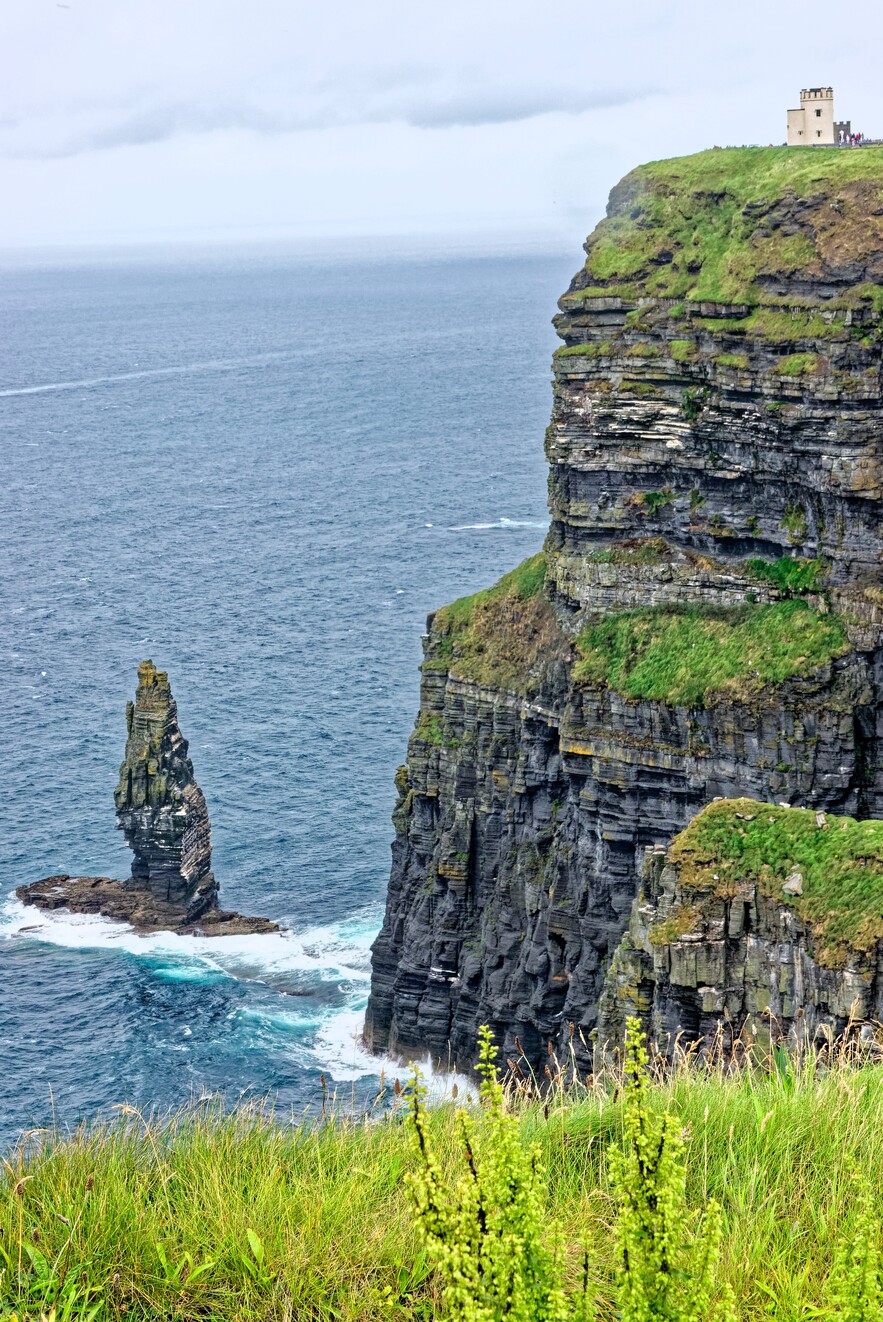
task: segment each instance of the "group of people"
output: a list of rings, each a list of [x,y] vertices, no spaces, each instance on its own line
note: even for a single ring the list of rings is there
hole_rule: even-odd
[[[848,135],[842,129],[840,132],[840,146],[861,146],[864,140],[864,135],[860,133],[852,133]]]

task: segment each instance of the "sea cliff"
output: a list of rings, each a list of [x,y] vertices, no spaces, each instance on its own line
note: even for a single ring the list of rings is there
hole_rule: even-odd
[[[607,215],[585,244],[586,260],[559,303],[552,417],[546,436],[551,523],[544,551],[489,590],[439,609],[428,621],[418,720],[397,779],[396,832],[385,922],[376,943],[365,1036],[372,1049],[468,1064],[481,1022],[541,1073],[549,1053],[574,1049],[579,1066],[590,1069],[605,980],[633,916],[648,847],[663,849],[710,800],[743,798],[865,818],[883,817],[881,738],[881,357],[883,294],[883,151],[720,150],[639,168],[613,189]],[[619,1024],[614,1006],[601,1029]]]

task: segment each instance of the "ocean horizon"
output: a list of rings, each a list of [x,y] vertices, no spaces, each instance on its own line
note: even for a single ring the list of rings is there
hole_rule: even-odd
[[[368,991],[370,944],[380,924],[388,872],[394,770],[403,760],[418,704],[420,640],[428,610],[489,584],[541,546],[548,522],[542,438],[550,407],[551,317],[574,260],[554,255],[361,253],[214,253],[57,262],[1,260],[3,337],[0,365],[2,651],[6,675],[7,749],[0,858],[0,1113],[5,1144],[29,1127],[74,1125],[121,1103],[162,1110],[207,1096],[268,1098],[283,1107],[308,1108],[321,1102],[321,1074],[357,1107],[374,1095],[382,1065],[357,1044]],[[127,876],[131,857],[114,825],[113,794],[138,663],[148,657],[168,671],[198,780],[208,801],[222,905],[280,920],[281,935],[237,938],[140,937],[105,920],[39,913],[14,899],[15,886],[58,872]]]

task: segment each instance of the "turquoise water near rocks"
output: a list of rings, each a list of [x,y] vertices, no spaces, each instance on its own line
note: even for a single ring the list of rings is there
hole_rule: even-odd
[[[551,315],[571,273],[572,258],[371,252],[346,256],[248,253],[47,264],[16,262],[0,269],[0,655],[3,677],[3,769],[0,802],[0,1144],[32,1125],[69,1124],[123,1102],[160,1109],[219,1091],[228,1099],[269,1095],[285,1106],[315,1105],[322,1072],[356,1106],[373,1093],[380,1067],[355,1041],[368,992],[369,948],[380,921],[388,869],[393,783],[417,708],[420,640],[428,610],[487,584],[541,546],[547,522],[542,438],[550,407]],[[284,921],[283,936],[209,939],[135,935],[103,920],[42,915],[13,899],[14,886],[60,871],[127,876],[130,857],[114,827],[112,794],[125,740],[124,708],[146,656],[168,671],[213,826],[214,866],[226,905]]]

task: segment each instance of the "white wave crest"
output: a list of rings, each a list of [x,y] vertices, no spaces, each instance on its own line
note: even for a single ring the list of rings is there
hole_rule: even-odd
[[[449,526],[449,531],[500,530],[531,528],[544,529],[548,528],[548,520],[543,521],[510,519],[505,517],[492,521]]]

